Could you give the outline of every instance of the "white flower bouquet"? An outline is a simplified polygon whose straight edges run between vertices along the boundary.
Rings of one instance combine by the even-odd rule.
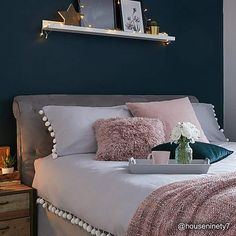
[[[179,122],[173,129],[171,133],[171,142],[178,143],[182,140],[185,140],[191,143],[196,143],[194,142],[200,138],[200,132],[196,127],[196,126],[189,122]]]
[[[189,143],[193,143],[200,138],[200,132],[196,127],[196,126],[189,122],[179,122],[173,129],[171,133],[171,142],[174,143],[178,144],[175,151],[175,155],[176,163],[181,164],[190,164],[192,160],[193,155],[193,151],[189,144]]]

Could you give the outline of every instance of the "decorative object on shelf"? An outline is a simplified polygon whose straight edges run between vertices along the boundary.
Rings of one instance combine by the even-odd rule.
[[[145,30],[146,34],[151,34],[151,25],[150,27],[151,23],[152,20],[151,19],[147,19],[146,22]],[[144,16],[145,16],[145,15],[144,14]]]
[[[177,144],[179,144],[178,145],[175,151],[175,157],[176,163],[181,164],[190,164],[192,160],[193,152],[193,151],[189,144],[194,142],[200,138],[200,132],[196,127],[196,126],[189,122],[179,122],[173,129],[171,133],[171,141]]]
[[[123,30],[129,32],[135,32],[144,33],[143,15],[141,1],[129,0],[120,0],[121,5],[121,9]]]
[[[150,34],[150,23],[152,20],[152,19],[148,17],[148,10],[146,7],[143,11],[144,23],[145,28],[145,32],[148,34]]]
[[[89,23],[88,22],[87,18],[89,14],[86,14],[86,11],[90,10],[89,4],[85,5],[81,4],[86,0],[76,0],[79,1],[81,11],[85,13],[85,15],[77,12],[72,4],[69,7],[67,11],[59,11],[60,16],[63,18],[64,22],[44,20],[42,20],[42,26],[40,36],[43,37],[48,38],[48,33],[53,31],[58,32],[62,32],[84,34],[114,37],[134,39],[156,41],[158,41],[165,44],[169,44],[171,41],[175,41],[175,37],[167,34],[161,33],[157,35],[153,35],[144,33],[144,27],[141,1],[125,0],[101,0],[102,2],[105,1],[106,5],[113,6],[112,15],[110,10],[110,17],[104,18],[107,13],[102,16],[103,22],[110,23],[109,27],[113,21],[112,26],[110,29],[102,29],[106,27],[103,23],[95,21],[94,20],[95,24]],[[127,25],[130,30],[124,28],[121,18],[123,19],[127,19]],[[100,7],[96,0],[92,3]],[[144,14],[145,22],[147,21]],[[93,0],[88,0],[87,3]],[[121,30],[122,27],[125,30]],[[79,26],[82,24],[84,26]],[[98,24],[103,24],[99,26]],[[118,28],[118,30],[113,28]]]
[[[98,28],[107,29],[114,29],[116,28],[116,24],[115,9],[116,8],[114,0],[101,0],[97,1],[93,0],[78,0],[80,13],[84,16],[81,19],[81,26],[86,27]]]
[[[58,14],[63,18],[65,26],[66,25],[71,25],[80,26],[81,17],[80,13],[77,12],[74,7],[71,3],[66,11],[58,11]]]
[[[152,20],[150,23],[150,34],[156,35],[159,34],[160,30],[160,28],[157,23],[156,21]]]
[[[0,168],[4,166],[3,165],[2,157],[4,157],[8,155],[9,155],[10,151],[10,147],[8,146],[4,146],[0,147]]]
[[[16,158],[15,156],[11,156],[9,152],[7,155],[8,156],[2,156],[3,165],[2,170],[2,174],[6,174],[13,173],[14,171],[14,165],[16,162]]]

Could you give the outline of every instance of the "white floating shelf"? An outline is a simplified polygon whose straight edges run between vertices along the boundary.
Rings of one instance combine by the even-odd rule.
[[[133,33],[123,31],[104,29],[93,28],[87,27],[82,27],[76,26],[64,25],[64,23],[60,22],[43,20],[42,23],[42,34],[45,32],[49,31],[64,32],[71,33],[86,34],[103,36],[114,37],[126,38],[135,39],[166,42],[175,41],[175,37],[169,35],[165,33],[161,33],[157,35],[146,34],[134,32]]]

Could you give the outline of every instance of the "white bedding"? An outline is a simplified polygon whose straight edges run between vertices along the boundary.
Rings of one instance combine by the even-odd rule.
[[[161,186],[177,181],[193,178],[201,177],[204,175],[137,175],[129,174],[126,162],[112,162],[94,161],[95,154],[79,154],[59,158],[55,160],[50,156],[35,161],[35,176],[33,185],[38,191],[38,195],[44,198],[56,206],[77,216],[95,227],[106,231],[116,235],[124,235],[127,230],[130,221],[140,203],[144,200],[147,195]],[[212,165],[209,170],[208,175],[233,171],[236,170],[236,143],[221,143],[220,145],[235,151],[232,155],[221,161]]]

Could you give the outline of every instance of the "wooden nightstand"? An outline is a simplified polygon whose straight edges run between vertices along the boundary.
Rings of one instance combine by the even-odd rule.
[[[9,236],[32,236],[37,235],[36,222],[35,216],[36,214],[35,194],[36,194],[35,190],[22,184],[17,185],[0,187],[0,235]]]

